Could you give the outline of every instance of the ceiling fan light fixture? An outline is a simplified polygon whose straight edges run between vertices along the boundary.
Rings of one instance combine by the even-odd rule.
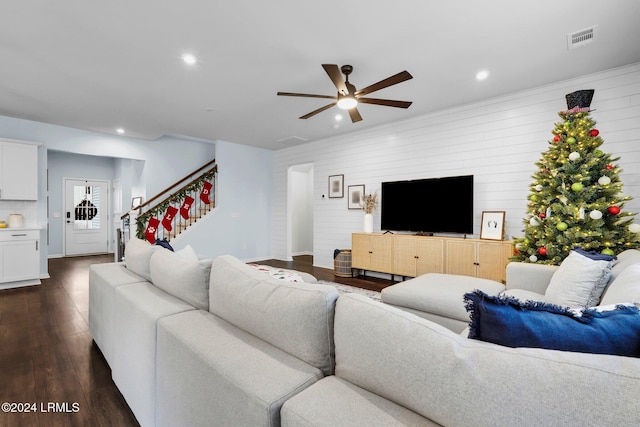
[[[347,96],[340,97],[340,98],[337,102],[337,106],[340,108],[344,110],[348,110],[354,108],[358,105],[358,102],[354,96],[350,95],[345,95]]]

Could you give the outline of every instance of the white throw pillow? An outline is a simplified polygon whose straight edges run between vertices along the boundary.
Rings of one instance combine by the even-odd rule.
[[[610,277],[612,261],[596,260],[590,258],[572,250],[553,275],[545,294],[545,302],[578,309],[597,305]]]
[[[198,256],[190,245],[186,245],[183,249],[176,251],[176,255],[177,254],[183,258],[189,260],[194,261],[198,261]]]
[[[151,275],[153,285],[176,297],[181,299],[197,308],[205,310],[209,310],[209,283],[212,259],[195,261],[186,259],[175,253],[165,250],[161,250],[153,254],[150,265]]]
[[[132,238],[125,244],[125,256],[124,261],[127,268],[147,280],[151,281],[150,264],[151,257],[156,250],[163,249],[159,246],[151,245],[147,241],[136,238]]]
[[[635,303],[640,302],[640,262],[629,266],[622,271],[613,281],[606,290],[600,304],[605,305],[631,303]]]

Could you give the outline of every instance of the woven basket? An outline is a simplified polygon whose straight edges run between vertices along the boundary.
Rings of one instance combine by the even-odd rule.
[[[352,254],[350,249],[341,249],[338,254],[334,258],[334,275],[340,277],[352,277],[352,267],[351,269],[352,261]]]

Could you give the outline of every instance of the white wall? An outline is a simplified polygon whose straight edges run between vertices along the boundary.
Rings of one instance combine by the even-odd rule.
[[[274,155],[274,173],[273,254],[276,258],[287,259],[287,168],[314,159],[314,264],[321,267],[333,268],[333,249],[351,247],[351,233],[362,231],[362,211],[347,210],[347,199],[321,198],[327,191],[327,180],[330,175],[345,174],[344,186],[365,184],[367,193],[380,190],[380,184],[385,181],[473,174],[475,178],[475,200],[474,237],[478,236],[481,213],[487,210],[506,210],[506,237],[521,236],[529,186],[536,162],[547,148],[559,111],[566,109],[565,94],[581,89],[595,89],[591,115],[596,121],[604,142],[602,149],[619,157],[625,194],[635,198],[625,206],[625,211],[640,212],[640,63],[531,90],[437,112],[416,118],[347,135],[276,151]],[[447,200],[416,201],[415,209],[423,209],[423,205],[446,213]],[[376,209],[373,231],[380,231],[380,209]]]
[[[198,254],[211,258],[225,254],[230,254],[246,261],[253,261],[271,258],[272,190],[272,151],[220,141],[216,141],[216,159],[218,166],[216,209],[200,220],[197,227],[189,228],[170,242],[177,249],[181,249],[187,244],[191,245]]]

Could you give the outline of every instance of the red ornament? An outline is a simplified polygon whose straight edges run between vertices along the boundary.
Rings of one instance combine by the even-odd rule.
[[[621,210],[618,206],[612,206],[607,209],[610,214],[615,215],[619,214]]]
[[[553,139],[554,143],[555,141],[556,143],[561,141],[561,139],[560,135],[555,135]]]
[[[611,170],[613,169],[613,165],[609,164],[607,164],[606,167],[607,170]]]
[[[540,247],[538,250],[538,252],[540,255],[545,256],[547,255],[547,251],[546,247]]]
[[[542,212],[538,214],[539,218],[544,219],[546,218],[546,213],[544,212]]]
[[[599,135],[599,130],[597,129],[594,129],[590,130],[589,134],[591,137],[595,137]]]

